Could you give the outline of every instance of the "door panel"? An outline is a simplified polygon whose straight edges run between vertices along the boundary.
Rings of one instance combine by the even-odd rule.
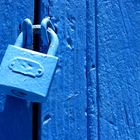
[[[109,1],[99,0],[97,4],[98,11],[97,16],[98,49],[98,69],[99,99],[99,140],[127,140],[129,139],[134,140],[138,140],[140,137],[140,131],[139,127],[140,121],[139,116],[140,110],[139,106],[140,98],[140,63],[140,47],[139,49],[140,41],[140,2],[132,0],[114,0],[116,1],[107,0]]]
[[[13,97],[7,96],[6,101],[5,100],[5,96],[1,94],[0,99],[0,139],[3,140],[31,140],[32,138],[32,109],[31,104],[25,101]],[[17,0],[13,1],[1,0],[0,3],[0,24],[1,22],[0,31],[0,48],[1,46],[0,53],[0,61],[1,61],[6,49],[9,43],[10,44],[14,44],[19,32],[19,26],[23,19],[28,17],[29,18],[33,20],[34,8],[34,4],[33,0]]]
[[[60,41],[60,43],[57,55],[59,56],[59,62],[52,84],[50,92],[48,98],[41,108],[42,122],[42,140],[72,140],[87,139],[87,123],[86,119],[87,115],[86,108],[86,66],[86,12],[85,14],[86,8],[86,4],[85,0],[81,0],[61,1],[51,0],[48,2],[45,0],[41,4],[41,19],[46,15],[51,16],[53,21],[57,24],[57,31]]]

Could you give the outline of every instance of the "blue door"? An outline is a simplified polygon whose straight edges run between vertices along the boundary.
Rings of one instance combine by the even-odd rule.
[[[140,140],[140,130],[139,126],[140,122],[140,85],[140,54],[139,46],[140,42],[140,2],[137,0],[113,0],[115,1],[107,0],[58,0],[24,0],[6,1],[2,0],[0,3],[0,19],[1,23],[0,30],[1,54],[1,60],[8,44],[13,44],[19,32],[19,26],[24,18],[30,18],[34,24],[39,24],[42,19],[46,16],[50,16],[56,26],[60,44],[57,54],[59,61],[57,68],[48,97],[45,103],[41,104],[33,104],[29,102],[9,96],[5,99],[4,95],[0,95],[0,140],[71,140]],[[39,44],[38,40],[35,40],[37,44]],[[39,51],[44,51],[44,49]]]
[[[32,104],[23,100],[8,96],[5,101],[5,96],[1,94],[0,99],[0,140],[31,140],[32,138]],[[1,24],[0,29],[0,48],[1,46],[0,53],[0,60],[2,60],[2,58],[9,43],[10,44],[14,44],[19,32],[19,26],[21,22],[22,22],[24,18],[28,17],[33,20],[34,16],[34,4],[33,0],[26,0],[22,1],[22,0],[9,1],[5,0],[1,0],[0,3],[0,20]]]

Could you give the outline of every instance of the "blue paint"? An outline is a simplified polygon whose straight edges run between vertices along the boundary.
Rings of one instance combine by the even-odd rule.
[[[26,140],[24,139],[31,140],[32,138],[32,118],[31,114],[32,110],[31,108],[31,104],[19,99],[7,96],[6,102],[5,105],[3,112],[0,112],[0,139],[3,140],[9,140],[7,139],[16,140],[20,139],[22,140]]]
[[[36,77],[40,77],[44,74],[44,70],[42,65],[39,63],[30,59],[26,58],[19,57],[15,57],[10,63],[9,66],[8,66],[11,71],[17,73],[27,76],[34,77],[34,78]]]
[[[29,100],[30,101],[37,102],[41,102],[47,99],[45,99],[49,91],[50,84],[55,70],[58,58],[54,56],[44,54],[40,53],[14,46],[10,45],[9,45],[5,54],[3,60],[1,64],[0,75],[0,77],[4,78],[0,82],[0,89],[1,93],[9,94],[10,95]],[[11,65],[12,62],[12,71],[10,68],[9,70],[9,65]],[[17,94],[14,94],[16,93],[11,91],[15,90]],[[15,62],[13,65],[12,61],[13,62]],[[47,83],[47,85],[45,84],[43,83]]]
[[[139,106],[138,106],[140,97],[139,93],[140,89],[139,85],[140,81],[139,77],[140,59],[139,55],[140,51],[139,47],[140,41],[140,27],[138,23],[140,16],[139,12],[140,8],[137,8],[137,5],[140,5],[139,1],[131,1],[127,0],[121,1],[110,1],[112,0],[105,1],[101,0],[99,1],[95,1],[95,7],[92,7],[92,1],[89,1],[89,11],[94,9],[95,13],[93,14],[89,14],[88,29],[89,33],[88,38],[88,60],[87,58],[88,66],[87,73],[89,73],[88,78],[89,82],[88,83],[88,126],[88,133],[89,139],[112,140],[126,140],[128,139],[135,140],[140,138],[139,119]],[[94,63],[94,56],[96,56],[96,60]],[[92,27],[92,23],[96,22]]]
[[[91,0],[87,0],[86,6],[87,4],[87,9],[86,20],[87,18],[86,25],[86,33],[87,31],[86,38],[86,64],[87,88],[87,138],[90,140],[98,140],[99,138],[99,90],[98,85],[99,87],[98,80],[98,40],[97,16],[98,13],[97,9],[98,9],[97,5],[97,1]]]
[[[51,0],[49,4],[46,0],[43,0],[41,4],[41,13],[42,13],[40,17],[42,18],[48,14],[47,12],[49,11],[49,15],[57,28],[57,32],[60,42],[60,46],[58,49],[57,55],[59,58],[58,66],[55,73],[51,88],[50,87],[50,92],[47,99],[45,103],[42,104],[41,109],[41,115],[42,119],[41,124],[42,125],[41,136],[42,140],[72,140],[87,139],[87,112],[86,85],[86,65],[85,67],[86,61],[86,13],[86,0],[57,1]]]
[[[139,77],[140,61],[139,52],[140,36],[140,29],[139,22],[140,18],[139,9],[140,5],[139,1],[132,1],[128,0],[120,1],[89,0],[85,1],[76,0],[66,1],[56,1],[52,0],[48,2],[47,0],[42,0],[40,11],[40,19],[47,15],[50,15],[57,26],[57,30],[60,41],[60,47],[57,54],[60,58],[56,72],[48,98],[41,108],[42,126],[41,135],[42,133],[42,140],[66,139],[67,140],[83,139],[96,140],[125,140],[129,139],[136,140],[140,138],[139,120],[139,114],[140,90],[139,85],[140,81]],[[31,109],[26,102],[14,98],[8,97],[5,110],[0,116],[0,132],[7,135],[0,135],[0,139],[21,139],[31,139]],[[8,43],[13,44],[17,34],[15,30],[22,19],[21,16],[31,18],[29,13],[33,13],[33,9],[31,3],[27,4],[23,11],[21,7],[15,15],[19,18],[14,18],[13,12],[20,0],[13,1],[11,8],[9,2],[0,2],[1,6],[1,11],[8,10],[4,13],[0,12],[2,23],[0,30],[0,38],[2,50],[0,50],[1,56],[0,60],[4,54],[6,47]],[[4,99],[2,95],[0,101],[2,110],[3,107]],[[20,1],[21,5],[24,5],[22,1]],[[12,24],[14,28],[9,28]],[[2,32],[4,28],[7,32]]]
[[[50,23],[50,19],[44,22],[44,19],[42,22],[41,27],[41,31],[45,30],[45,34],[47,34],[47,35],[41,34],[39,35],[42,35],[43,41],[47,42],[48,40],[48,35],[50,36],[50,43],[49,48],[47,54],[36,52],[25,48],[31,48],[32,44],[32,24],[30,20],[29,19],[25,19],[22,25],[22,33],[21,33],[16,41],[15,45],[9,45],[6,51],[1,64],[0,69],[0,92],[6,94],[10,95],[24,99],[34,102],[41,102],[46,101],[47,96],[56,67],[58,59],[58,57],[54,56],[56,53],[59,43],[59,41],[56,33],[50,28],[47,27],[50,26],[46,23]],[[42,29],[43,26],[44,27],[45,26],[46,27]],[[45,84],[43,83],[47,83],[47,85]],[[44,35],[46,38],[45,40]],[[28,45],[26,46],[23,45]],[[23,48],[20,47],[25,47]]]
[[[60,59],[59,65],[51,88],[51,92],[45,105],[44,103],[41,108],[42,114],[42,140],[50,139],[68,139],[76,140],[74,139],[105,140],[125,140],[129,139],[136,140],[140,138],[140,133],[139,125],[140,121],[139,117],[140,87],[139,88],[140,78],[140,56],[139,58],[140,51],[139,47],[140,41],[140,28],[139,24],[140,16],[140,5],[139,1],[132,1],[128,0],[120,1],[88,0],[86,2],[75,0],[59,2],[52,0],[48,3],[44,0],[42,2],[41,13],[41,17],[49,13],[53,18],[57,25],[61,48],[58,52]],[[49,8],[48,13],[44,10]],[[85,115],[83,115],[87,113],[87,119]],[[86,118],[87,120],[87,126],[86,123]]]
[[[42,19],[42,21],[41,21],[41,34],[42,34],[43,45],[46,51],[48,51],[48,46],[49,46],[49,37],[48,37],[48,34],[46,32],[48,29],[48,27],[51,28],[53,31],[55,31],[55,28],[54,25],[52,24],[50,17],[46,17]],[[45,48],[45,47],[47,47]],[[38,15],[39,16],[39,15]],[[47,49],[46,49],[47,48]]]
[[[4,95],[0,97],[0,139],[3,140],[30,140],[32,139],[32,109],[31,104],[25,101],[12,97],[7,97],[5,102],[5,98]],[[0,1],[0,17],[1,21],[0,32],[0,40],[1,44],[0,55],[0,63],[3,58],[3,56],[8,45],[9,44],[14,44],[19,32],[19,26],[23,19],[27,17],[33,20],[33,15],[34,11],[33,7],[34,3],[33,0],[27,0],[21,1],[23,0],[7,1],[2,1],[4,0]]]

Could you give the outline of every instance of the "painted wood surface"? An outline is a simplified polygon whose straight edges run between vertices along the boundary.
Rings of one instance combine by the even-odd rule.
[[[139,119],[139,112],[140,90],[139,86],[140,80],[140,74],[139,70],[140,66],[140,59],[139,55],[140,51],[139,47],[140,41],[140,28],[139,24],[140,16],[140,2],[132,0],[117,0],[113,1],[109,0],[105,1],[106,0],[89,0],[85,2],[83,1],[52,1],[48,2],[44,0],[41,4],[42,17],[46,14],[57,17],[53,20],[58,24],[58,33],[61,40],[60,47],[58,54],[60,58],[59,66],[56,73],[48,100],[42,107],[42,140],[51,139],[70,139],[75,140],[79,139],[100,140],[139,140],[140,136],[139,127],[140,122]],[[84,112],[87,106],[86,116],[84,116]],[[86,124],[86,117],[87,115],[87,127]]]
[[[98,129],[99,127],[99,100],[98,81],[98,47],[97,43],[98,39],[97,30],[97,1],[95,0],[87,0],[86,3],[86,8],[87,6],[86,13],[86,22],[87,20],[86,29],[86,67],[86,71],[87,89],[87,128],[87,139],[90,140],[97,140],[100,138],[98,137],[99,133]]]
[[[31,140],[32,138],[32,115],[31,104],[25,101],[8,96],[5,102],[5,97],[1,95],[0,98],[0,139],[3,140]],[[0,3],[0,24],[1,22],[0,31],[0,48],[1,46],[0,53],[0,61],[1,61],[6,49],[9,43],[10,44],[14,44],[15,41],[18,35],[19,29],[19,25],[22,21],[23,19],[27,17],[33,20],[34,10],[34,4],[33,0],[14,0],[16,1],[10,0],[1,0]]]
[[[113,0],[115,1],[107,0],[97,0],[97,13],[96,17],[97,27],[97,40],[98,66],[98,88],[99,106],[98,110],[99,114],[98,139],[103,140],[140,140],[140,70],[139,72],[140,66],[140,1],[136,0]]]
[[[42,120],[42,140],[74,140],[87,139],[87,112],[86,108],[87,104],[86,85],[86,11],[86,0],[77,0],[63,1],[51,0],[48,2],[45,0],[43,0],[41,4],[41,18],[47,15],[51,16],[53,21],[57,24],[57,31],[60,41],[60,45],[58,50],[59,62],[49,95],[47,101],[43,104],[41,108]]]
[[[140,57],[139,55],[140,51],[139,47],[140,41],[140,2],[137,0],[97,0],[80,0],[70,0],[66,1],[48,0],[42,0],[40,4],[40,20],[47,15],[51,16],[57,27],[57,32],[60,39],[60,46],[57,54],[60,58],[58,66],[48,98],[45,103],[41,105],[41,122],[42,126],[41,131],[41,139],[44,140],[96,140],[139,140],[140,136],[140,130],[139,126],[140,122],[139,116],[140,108],[140,90],[139,86],[140,80]],[[31,104],[25,101],[9,97],[7,98],[6,102],[4,96],[0,96],[0,139],[23,140],[31,140],[32,134],[32,115]],[[1,24],[0,31],[1,53],[0,61],[8,44],[13,44],[18,34],[18,26],[25,17],[33,19],[34,5],[33,1],[21,0],[11,1],[0,1],[0,18]],[[5,104],[5,108],[3,111],[4,105]]]

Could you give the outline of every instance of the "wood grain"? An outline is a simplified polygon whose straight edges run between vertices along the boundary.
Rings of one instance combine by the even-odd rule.
[[[45,104],[43,104],[41,109],[42,115],[42,140],[78,140],[87,138],[87,123],[86,119],[87,115],[86,109],[87,104],[86,85],[86,12],[85,14],[86,8],[86,2],[83,0],[71,0],[65,1],[50,0],[49,3],[44,0],[41,5],[42,12],[43,10],[41,17],[47,15],[51,16],[53,21],[57,24],[57,31],[60,41],[60,45],[58,50],[59,62],[48,98]]]
[[[86,17],[87,21],[86,28],[86,50],[87,48],[86,55],[86,64],[87,62],[86,68],[86,72],[87,90],[87,131],[87,139],[90,140],[98,140],[99,126],[99,96],[98,85],[99,87],[98,80],[98,43],[97,24],[97,2],[93,0],[87,0],[86,5]]]
[[[59,63],[48,99],[45,104],[43,104],[41,109],[42,115],[42,140],[58,140],[77,140],[81,139],[96,140],[139,140],[140,136],[139,119],[140,106],[139,108],[140,96],[140,90],[139,86],[140,80],[140,51],[139,47],[140,41],[140,2],[137,0],[113,0],[115,1],[107,0],[91,0],[83,1],[75,0],[62,1],[52,0],[48,1],[44,0],[41,4],[41,19],[46,15],[50,15],[58,27],[58,33],[60,40],[60,47],[57,55],[60,57]]]
[[[139,126],[140,122],[140,109],[139,105],[140,99],[140,70],[139,72],[140,66],[140,51],[139,47],[140,41],[140,8],[140,2],[132,0],[116,0],[112,1],[110,0],[104,1],[106,0],[100,0],[97,4],[98,11],[97,14],[97,22],[98,44],[98,62],[99,96],[99,140],[138,140],[140,137],[140,130]]]

